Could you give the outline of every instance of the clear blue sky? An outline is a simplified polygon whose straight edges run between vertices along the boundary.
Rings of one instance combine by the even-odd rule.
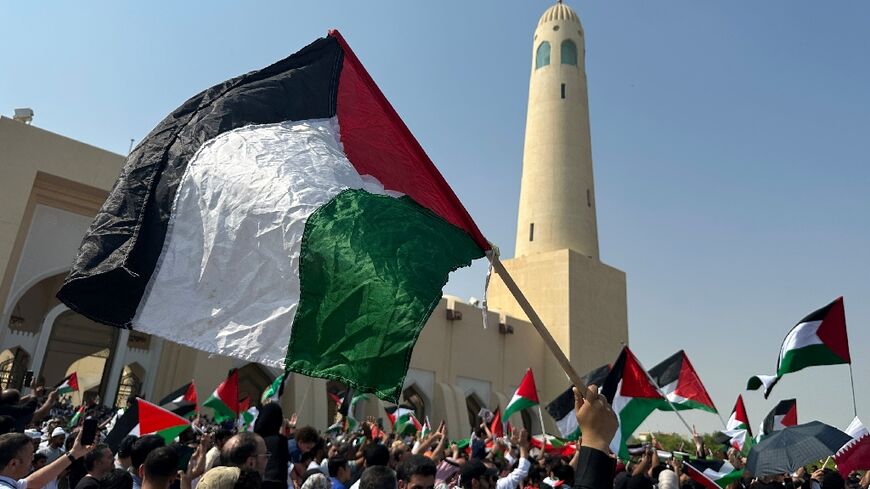
[[[870,341],[870,119],[870,3],[856,0],[831,3],[803,0],[752,2],[706,2],[674,0],[665,2],[573,1],[585,28],[598,213],[602,260],[627,272],[631,346],[647,367],[685,347],[725,418],[750,374],[773,372],[779,343],[790,327],[805,314],[840,295],[845,295],[860,413],[870,422],[870,361],[866,355]],[[283,58],[333,27],[339,28],[491,240],[512,256],[533,29],[549,2],[356,2],[102,2],[4,2],[0,8],[0,113],[11,115],[13,107],[32,106],[37,126],[120,153],[126,153],[130,138],[140,139],[173,108],[204,87]],[[800,421],[819,419],[845,428],[852,415],[846,366],[811,369],[785,378],[774,392],[775,399],[797,396]],[[481,295],[485,268],[482,263],[453,277],[446,291],[464,297]],[[753,428],[776,402],[744,391]],[[680,430],[674,415],[652,417],[643,429]],[[703,413],[687,416],[705,431],[719,426],[717,417]]]

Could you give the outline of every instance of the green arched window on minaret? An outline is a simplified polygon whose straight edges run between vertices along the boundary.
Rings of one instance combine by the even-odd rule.
[[[536,51],[535,60],[535,69],[537,69],[550,64],[550,53],[551,51],[549,42],[543,41],[538,47]]]
[[[561,45],[560,56],[560,60],[561,64],[571,65],[576,66],[578,65],[578,57],[577,46],[573,41],[569,39],[570,40],[564,40]]]

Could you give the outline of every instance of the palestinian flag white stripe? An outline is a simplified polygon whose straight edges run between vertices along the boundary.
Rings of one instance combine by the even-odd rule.
[[[386,194],[384,187],[371,176],[362,177],[349,162],[341,147],[337,118],[244,127],[218,136],[200,149],[188,165],[177,192],[164,247],[147,292],[133,323],[134,329],[153,334],[212,353],[237,357],[283,368],[300,294],[299,264],[305,223],[310,215],[345,189],[362,189],[374,194]]]
[[[72,309],[100,322],[121,327],[130,326],[202,350],[342,382],[360,392],[371,392],[397,402],[418,334],[440,299],[449,273],[483,256],[491,248],[464,207],[341,36],[335,31],[273,65],[216,85],[191,98],[160,123],[130,154],[118,181],[84,239],[76,262],[57,296]]]

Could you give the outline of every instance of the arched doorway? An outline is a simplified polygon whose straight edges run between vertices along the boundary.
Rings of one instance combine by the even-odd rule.
[[[239,400],[243,399],[247,396],[250,400],[251,405],[254,406],[258,404],[262,394],[265,390],[273,381],[274,377],[260,365],[255,363],[249,363],[239,369],[238,368],[239,387]]]
[[[117,408],[125,408],[129,399],[134,398],[141,394],[145,372],[144,368],[137,363],[125,365],[122,371],[115,400],[113,405]]]
[[[470,427],[473,430],[479,427],[481,421],[479,415],[480,411],[484,406],[484,404],[474,392],[466,396],[466,401],[467,413]]]
[[[402,395],[405,404],[413,407],[416,417],[421,423],[425,421],[427,414],[426,403],[426,399],[424,395],[417,385],[411,384],[403,390]]]
[[[30,359],[30,355],[22,347],[16,347],[0,352],[0,389],[22,389],[24,378]]]
[[[43,361],[39,373],[39,378],[47,386],[55,385],[68,375],[75,372],[78,378],[80,392],[71,394],[73,405],[103,396],[108,378],[108,371],[111,365],[111,359],[117,344],[119,332],[118,328],[102,325],[72,311],[67,310],[59,315],[52,326]]]

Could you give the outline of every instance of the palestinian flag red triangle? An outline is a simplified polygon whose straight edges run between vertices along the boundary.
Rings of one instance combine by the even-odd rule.
[[[162,437],[168,444],[191,425],[187,419],[137,397],[135,402],[116,420],[113,428],[106,437],[105,443],[116,453],[122,439],[128,435],[142,436],[149,434],[156,434]]]
[[[698,409],[716,413],[717,411],[707,391],[692,364],[683,350],[680,350],[659,364],[650,369],[649,374],[673,405],[665,404],[660,409],[670,411],[676,408],[677,410]]]
[[[656,409],[667,403],[652,383],[648,375],[632,352],[625,346],[607,377],[600,392],[606,396],[619,420],[619,428],[611,443],[611,450],[618,455],[620,459],[627,460],[629,456],[627,441],[644,420]]]

